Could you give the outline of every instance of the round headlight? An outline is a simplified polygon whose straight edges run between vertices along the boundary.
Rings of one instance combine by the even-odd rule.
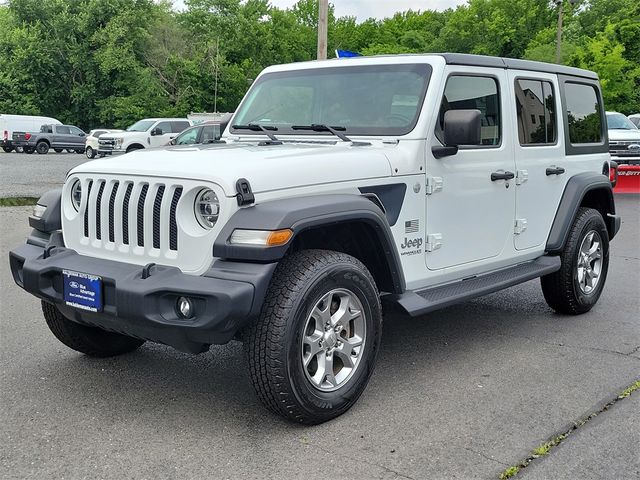
[[[220,206],[218,198],[214,191],[210,189],[204,189],[197,194],[195,206],[195,214],[197,219],[202,226],[206,228],[213,228],[217,222],[220,210]]]
[[[79,211],[82,197],[82,189],[80,180],[76,180],[72,186],[71,191],[71,202],[76,211]]]

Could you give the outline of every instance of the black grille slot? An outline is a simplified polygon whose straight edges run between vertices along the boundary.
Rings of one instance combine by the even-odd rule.
[[[165,186],[161,184],[158,188],[154,202],[153,211],[153,248],[160,249],[160,220],[161,206],[165,188]]]
[[[177,251],[178,247],[177,230],[176,213],[178,202],[181,196],[182,192],[182,186],[175,189],[172,199],[170,208],[169,223],[169,246],[170,250]]]
[[[116,182],[113,187],[110,198],[109,203],[109,242],[115,242],[115,227],[114,222],[115,200],[116,196],[119,185],[119,182]]]
[[[101,202],[104,189],[106,182],[102,181],[100,185],[96,201],[96,237],[99,241],[101,238]]]
[[[89,200],[92,186],[93,182],[91,179],[88,184],[87,193],[86,192],[87,198],[87,200],[85,208],[84,217],[84,236],[87,237],[89,236],[89,224],[88,220],[89,208]]]
[[[133,188],[133,184],[129,183],[126,190],[123,202],[122,217],[123,241],[124,244],[129,245],[129,224],[128,220],[129,212],[129,205],[131,194]]]
[[[145,201],[149,186],[147,183],[142,188],[140,196],[137,207],[137,242],[138,246],[143,247],[144,245],[144,207]]]

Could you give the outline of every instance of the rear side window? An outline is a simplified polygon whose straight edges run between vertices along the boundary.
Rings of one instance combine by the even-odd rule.
[[[208,125],[203,127],[201,143],[210,143],[220,138],[220,125]]]
[[[501,141],[501,123],[500,102],[497,82],[495,78],[490,77],[453,75],[447,81],[439,115],[439,122],[436,129],[436,134],[442,143],[442,136],[445,113],[450,110],[461,110],[476,109],[481,111],[481,146],[499,146]]]
[[[602,125],[601,108],[598,95],[594,86],[585,84],[566,82],[564,87],[565,93],[569,138],[571,144],[576,144],[599,143],[603,142],[602,133]]]
[[[179,133],[190,127],[190,126],[189,122],[185,121],[175,121],[170,123],[172,123],[172,132],[175,133]]]
[[[556,122],[555,99],[551,82],[539,80],[517,79],[515,83],[515,89],[518,129],[519,140],[521,145],[537,145],[552,144],[556,142]]]
[[[56,126],[56,133],[61,134],[70,134],[70,130],[68,126],[63,126],[59,125],[61,126]]]

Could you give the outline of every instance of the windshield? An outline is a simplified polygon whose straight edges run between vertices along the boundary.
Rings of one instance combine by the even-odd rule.
[[[343,127],[346,134],[375,135],[402,135],[410,132],[415,126],[430,78],[431,68],[428,64],[400,64],[396,65],[368,65],[311,69],[265,74],[254,84],[241,105],[233,122],[234,125],[257,124],[276,127],[278,134],[317,135],[332,135],[325,132],[310,130],[293,130],[292,126],[308,126],[316,124]],[[264,134],[259,132],[243,130],[242,134]],[[234,134],[242,131],[231,127]]]
[[[126,131],[137,132],[143,132],[148,130],[155,122],[154,120],[140,120],[126,129]]]
[[[637,128],[627,117],[622,114],[616,113],[611,114],[607,114],[607,123],[609,129],[637,130]]]

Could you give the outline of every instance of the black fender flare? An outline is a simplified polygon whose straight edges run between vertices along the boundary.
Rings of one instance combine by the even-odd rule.
[[[589,192],[599,191],[602,205],[605,211],[604,219],[611,239],[615,236],[620,226],[620,217],[615,216],[615,206],[611,183],[609,178],[599,173],[591,172],[584,172],[575,175],[569,179],[566,185],[547,240],[546,253],[557,254],[562,252],[568,236],[570,228],[577,213],[585,198]]]
[[[242,208],[232,215],[217,237],[213,247],[213,256],[225,260],[269,263],[278,261],[284,257],[296,236],[308,229],[329,225],[351,222],[363,222],[372,228],[384,251],[384,257],[387,263],[395,293],[402,293],[406,288],[401,263],[387,218],[381,208],[369,196],[354,194],[329,194],[287,198],[269,201]],[[247,245],[232,245],[229,240],[235,229],[262,230],[292,229],[293,237],[286,245],[274,247]]]
[[[61,220],[61,206],[62,188],[50,190],[41,196],[36,204],[46,207],[42,217],[29,216],[29,225],[36,230],[47,233],[62,229]]]

